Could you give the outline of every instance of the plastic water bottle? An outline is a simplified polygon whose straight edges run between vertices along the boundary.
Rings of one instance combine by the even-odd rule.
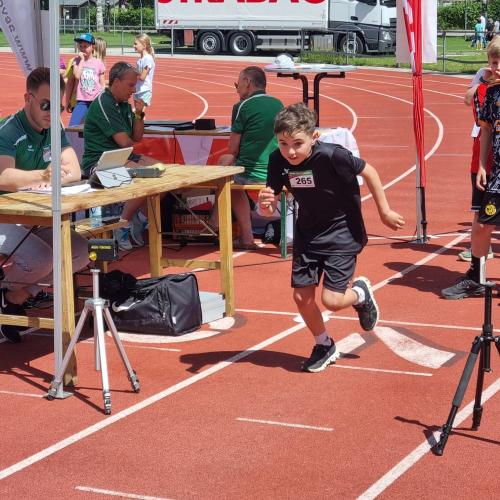
[[[102,225],[102,215],[101,206],[97,206],[99,207],[90,208],[89,211],[91,227],[97,227]]]

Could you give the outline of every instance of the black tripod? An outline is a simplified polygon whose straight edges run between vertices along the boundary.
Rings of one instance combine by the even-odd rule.
[[[493,327],[491,321],[492,299],[492,291],[495,285],[493,282],[487,281],[483,283],[485,287],[485,296],[484,319],[482,330],[482,334],[475,338],[453,400],[451,410],[446,423],[443,427],[439,442],[434,448],[435,455],[443,455],[446,444],[452,428],[455,417],[462,402],[479,353],[479,362],[473,416],[472,430],[477,430],[480,425],[483,409],[481,405],[481,400],[484,378],[484,373],[491,371],[490,361],[491,347],[491,343],[495,343],[497,349],[500,356],[500,336],[492,337]]]

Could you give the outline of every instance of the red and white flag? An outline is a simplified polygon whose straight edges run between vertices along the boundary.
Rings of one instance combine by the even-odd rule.
[[[415,5],[420,3],[421,13],[420,19],[421,25],[421,39],[420,46],[423,63],[435,63],[437,60],[437,0],[402,0],[397,2],[397,32],[396,55],[397,61],[401,63],[411,63],[413,67],[411,52],[409,47],[413,47],[413,54],[416,50],[415,29],[415,14],[418,10]]]

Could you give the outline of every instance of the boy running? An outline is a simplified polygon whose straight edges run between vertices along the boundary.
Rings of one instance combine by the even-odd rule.
[[[368,278],[357,277],[349,287],[355,268],[357,256],[365,245],[367,240],[361,209],[360,191],[356,176],[362,175],[375,201],[382,223],[395,230],[402,228],[405,222],[402,216],[390,209],[379,176],[374,168],[339,145],[317,142],[318,134],[315,130],[316,114],[300,102],[287,107],[277,115],[274,127],[279,149],[274,151],[269,158],[267,186],[259,192],[259,210],[262,214],[272,216],[284,185],[292,194],[300,205],[294,242],[291,286],[295,289],[293,296],[302,317],[315,339],[315,345],[309,358],[303,365],[303,371],[318,372],[324,369],[338,357],[334,343],[326,331],[321,312],[315,300],[316,289],[323,273],[322,303],[328,310],[337,311],[353,306],[357,312],[361,326],[366,331],[373,330],[378,320],[379,313]]]

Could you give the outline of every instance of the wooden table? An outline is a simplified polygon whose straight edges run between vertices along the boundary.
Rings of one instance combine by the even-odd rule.
[[[63,351],[64,353],[75,329],[75,318],[71,242],[71,214],[81,210],[147,196],[148,202],[150,271],[152,276],[160,276],[165,265],[181,265],[192,268],[201,268],[220,269],[221,291],[225,298],[225,311],[228,316],[234,315],[234,292],[233,279],[231,205],[230,188],[232,176],[245,171],[242,167],[167,165],[166,170],[160,178],[134,179],[130,185],[67,196],[62,196],[61,207],[62,273],[62,304]],[[160,208],[160,198],[162,193],[203,184],[217,185],[217,194],[219,207],[220,249],[220,261],[214,262],[193,260],[189,261],[173,260],[162,257],[162,244]],[[51,196],[47,194],[16,192],[0,196],[0,222],[30,225],[52,226],[52,211]],[[0,314],[0,323],[22,326],[53,329],[55,320],[48,318],[16,316]],[[65,385],[76,385],[76,358],[69,365],[64,380]]]

